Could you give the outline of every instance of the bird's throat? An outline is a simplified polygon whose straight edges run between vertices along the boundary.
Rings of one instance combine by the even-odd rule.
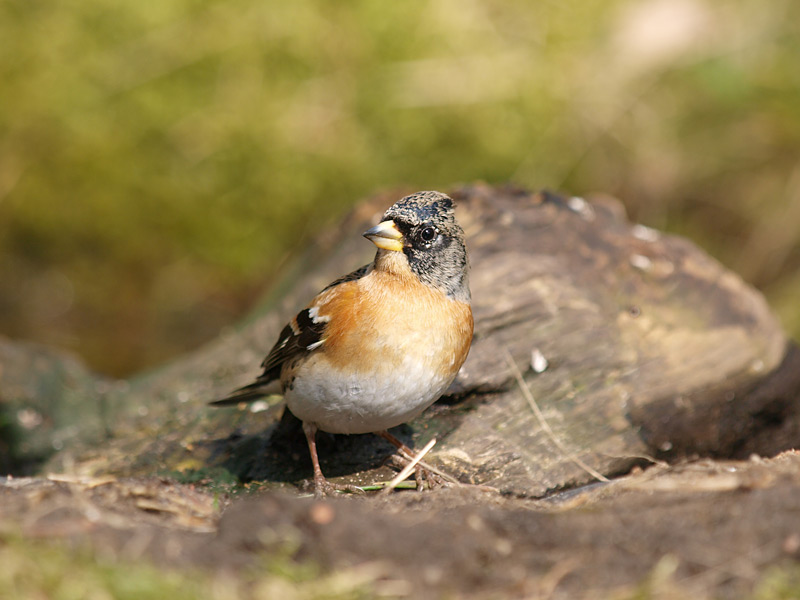
[[[403,252],[394,251],[381,249],[377,252],[374,264],[374,270],[391,274],[404,279],[415,277],[410,267],[408,259]]]

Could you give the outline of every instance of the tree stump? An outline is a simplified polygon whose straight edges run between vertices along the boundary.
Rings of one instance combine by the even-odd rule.
[[[439,442],[427,459],[466,482],[485,484],[522,496],[542,496],[550,490],[570,487],[628,471],[637,464],[689,456],[740,457],[751,453],[772,454],[796,444],[800,429],[796,399],[800,388],[800,354],[788,340],[760,294],[687,240],[628,222],[619,201],[602,197],[582,199],[479,184],[452,191],[470,251],[475,337],[468,360],[447,395],[415,421],[398,429],[398,435],[418,447],[434,436]],[[253,315],[209,345],[153,373],[123,382],[100,382],[87,376],[72,377],[71,398],[80,397],[93,415],[62,426],[73,431],[47,468],[91,474],[140,475],[156,472],[223,468],[240,478],[269,482],[280,488],[311,476],[302,434],[274,397],[252,409],[213,409],[207,402],[252,379],[284,322],[329,281],[371,260],[372,248],[360,236],[396,198],[384,195],[360,206],[296,262],[283,281]],[[321,453],[325,473],[346,482],[363,483],[384,477],[382,463],[392,448],[373,435],[320,437]],[[35,397],[11,393],[3,385],[3,406],[37,410]],[[13,376],[5,370],[0,383]]]

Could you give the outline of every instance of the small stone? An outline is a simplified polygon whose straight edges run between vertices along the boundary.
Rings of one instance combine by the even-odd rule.
[[[326,525],[332,522],[335,517],[335,510],[330,504],[319,502],[313,505],[310,510],[310,517],[313,522],[322,525]]]
[[[538,348],[533,348],[531,356],[531,367],[535,373],[542,373],[549,367],[549,362],[543,354]]]

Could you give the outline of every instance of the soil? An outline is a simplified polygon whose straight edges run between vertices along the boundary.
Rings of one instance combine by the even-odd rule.
[[[421,598],[468,597],[598,598],[646,589],[670,590],[673,598],[739,598],[751,593],[771,567],[796,565],[800,552],[800,452],[786,452],[774,458],[724,462],[707,460],[675,466],[657,465],[624,477],[535,500],[512,497],[483,486],[459,486],[421,492],[401,491],[317,500],[283,492],[259,491],[232,498],[201,485],[180,483],[162,478],[84,478],[66,477],[5,479],[0,485],[0,533],[18,529],[23,536],[89,547],[100,556],[123,561],[151,560],[157,565],[235,572],[276,556],[317,563],[327,571],[361,567],[373,569],[375,594]]]
[[[254,379],[258,364],[287,320],[323,285],[371,259],[361,234],[392,201],[379,197],[357,208],[330,237],[301,257],[252,317],[197,352],[129,381],[109,381],[93,375],[78,361],[46,348],[0,339],[0,469],[13,475],[55,473],[45,478],[0,478],[0,552],[8,539],[51,541],[88,549],[107,560],[152,562],[158,566],[244,577],[267,564],[313,565],[328,574],[361,573],[372,595],[401,597],[650,598],[800,598],[800,454],[795,452],[800,436],[800,355],[759,293],[687,241],[629,223],[619,202],[601,198],[590,201],[478,184],[455,191],[470,250],[475,336],[468,360],[445,398],[395,433],[417,450],[434,437],[440,442],[425,459],[467,485],[422,492],[373,493],[319,500],[302,496],[298,482],[311,474],[308,452],[299,424],[273,400],[229,409],[210,408],[207,403]],[[354,484],[387,480],[394,474],[383,462],[394,449],[376,436],[318,436],[323,471],[336,482]],[[333,597],[328,589],[297,598]],[[779,579],[784,592],[762,592]],[[172,472],[180,481],[155,475]]]

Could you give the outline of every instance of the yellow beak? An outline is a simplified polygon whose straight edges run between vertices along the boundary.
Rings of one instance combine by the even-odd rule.
[[[370,240],[379,248],[392,251],[402,251],[404,246],[403,243],[403,235],[397,228],[395,224],[392,220],[387,220],[382,222],[363,233],[363,236]]]

